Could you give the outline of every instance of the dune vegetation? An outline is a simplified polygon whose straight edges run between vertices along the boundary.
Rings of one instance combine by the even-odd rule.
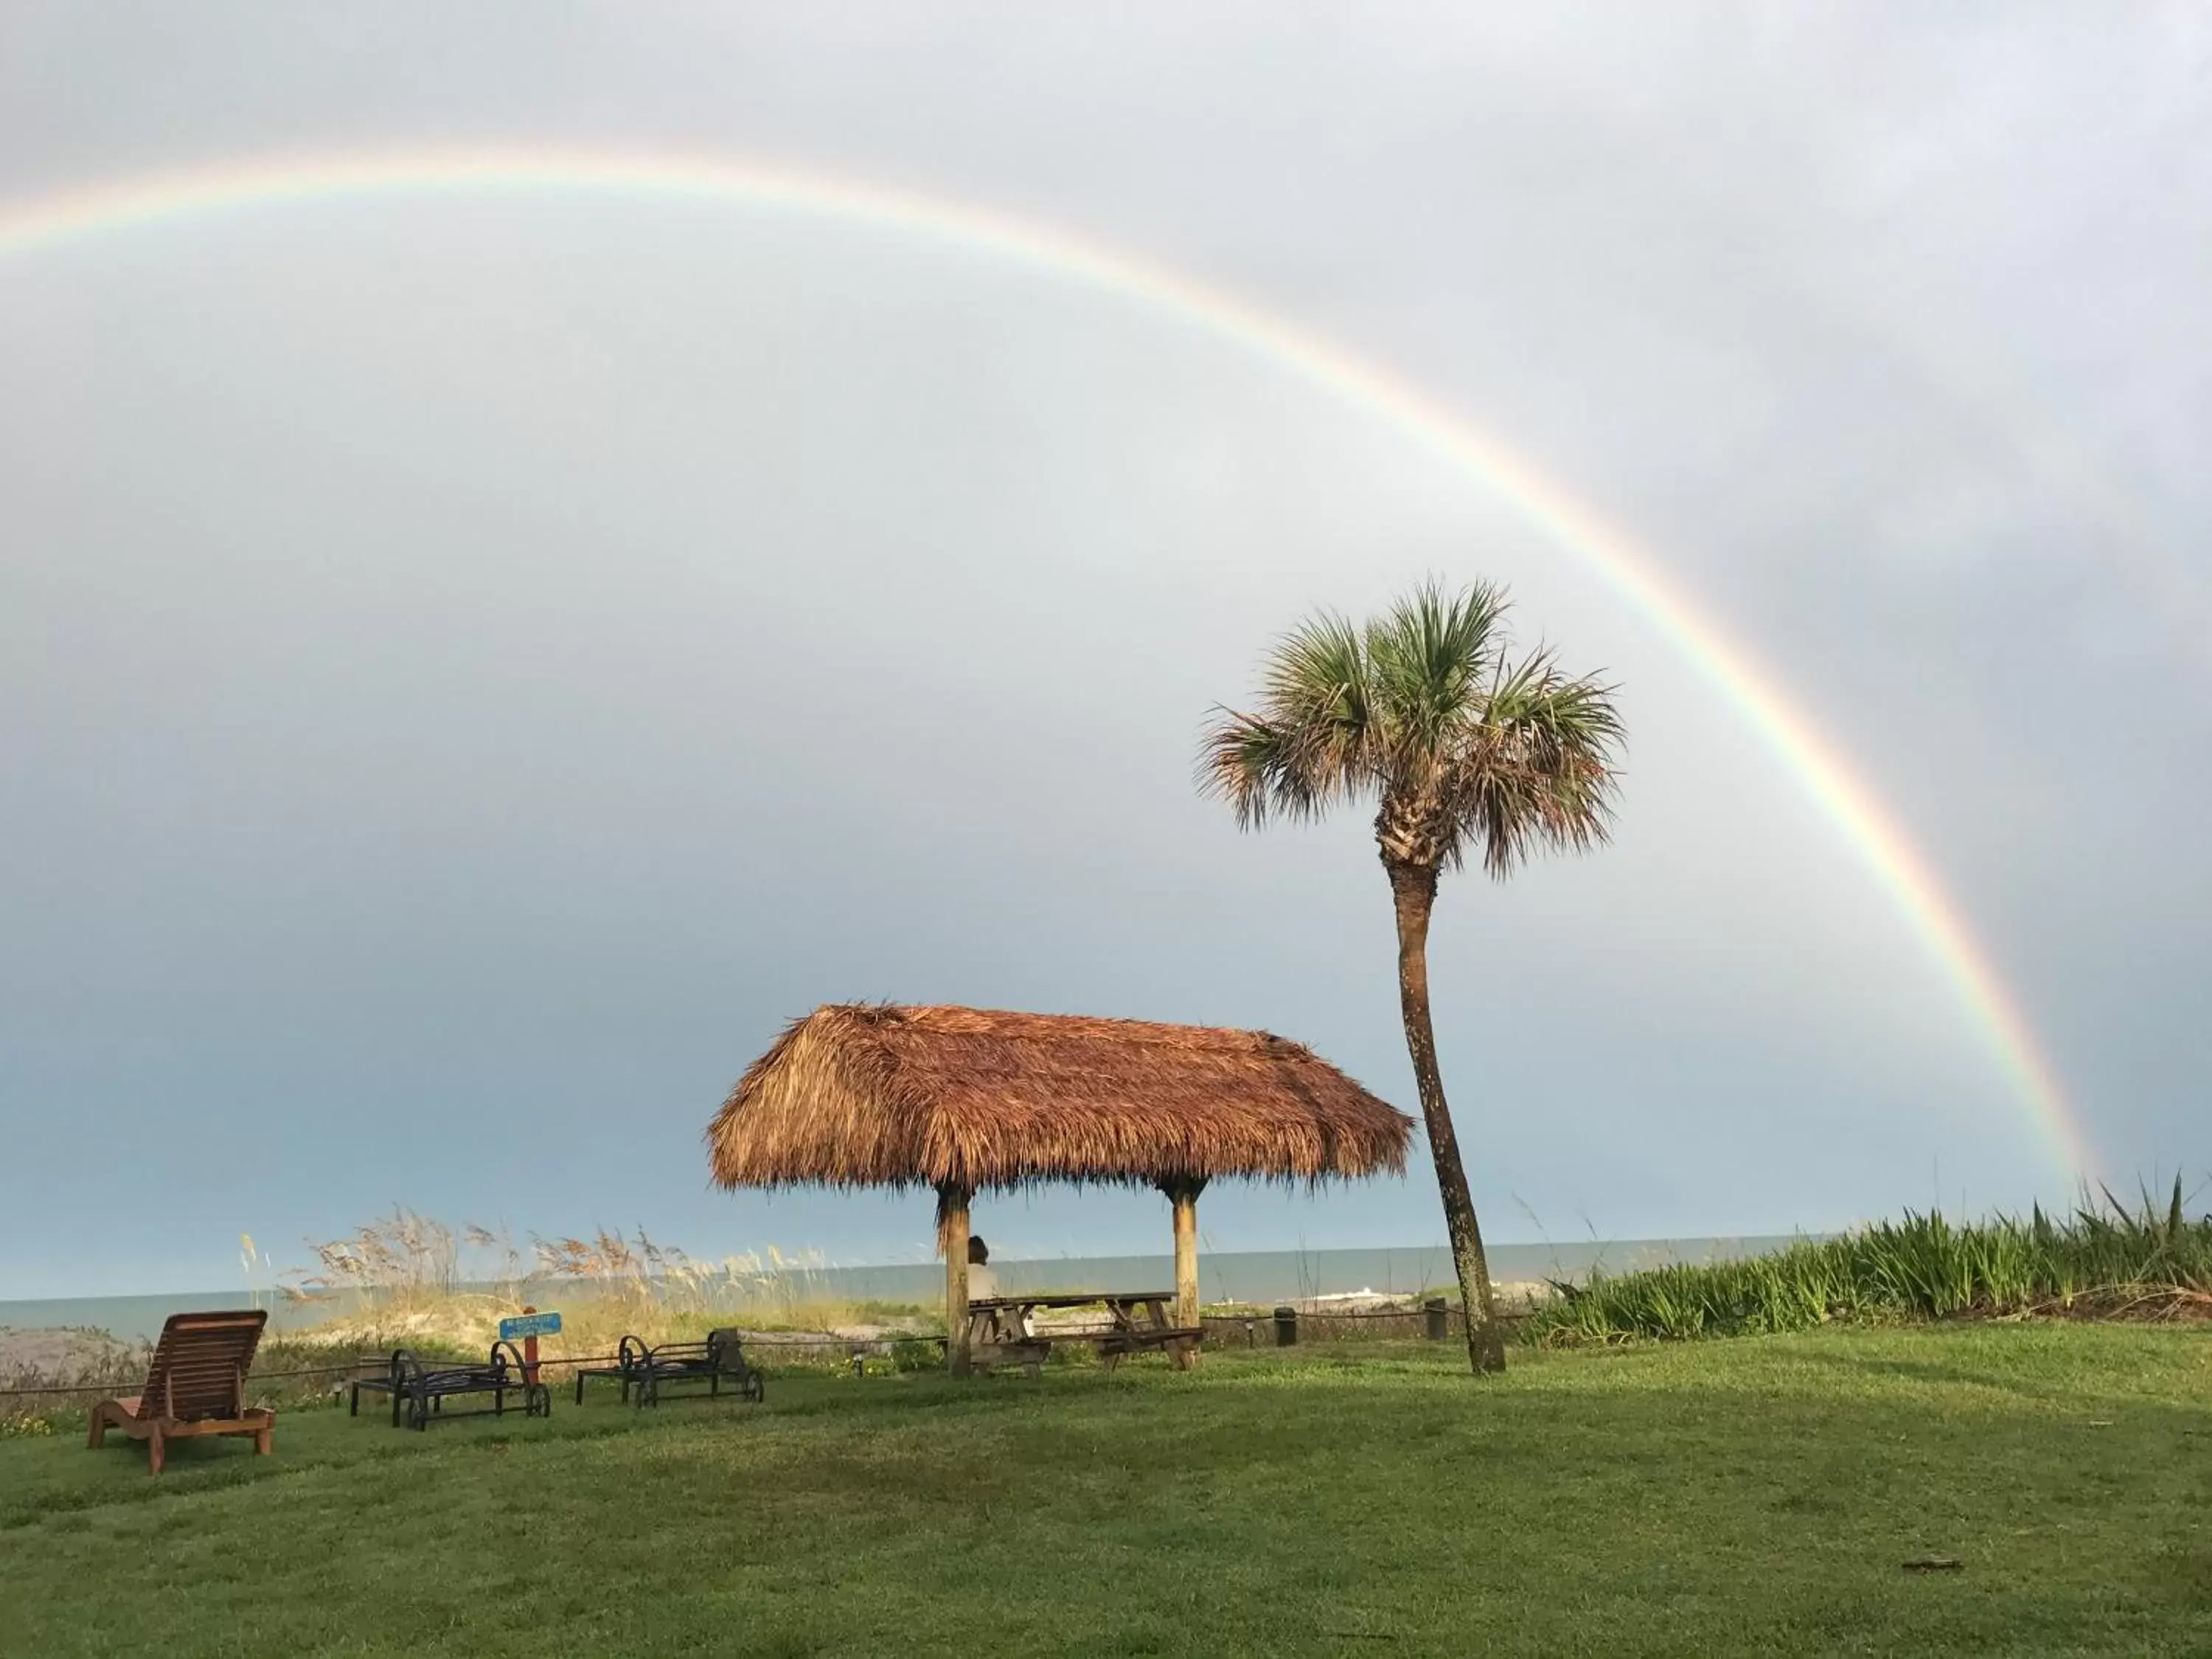
[[[923,1370],[941,1358],[941,1308],[839,1297],[809,1259],[769,1251],[708,1264],[642,1233],[533,1240],[528,1255],[483,1228],[453,1228],[404,1209],[314,1248],[318,1263],[257,1294],[282,1304],[286,1327],[264,1339],[254,1370],[258,1400],[283,1409],[325,1400],[369,1357],[400,1346],[448,1356],[482,1355],[504,1318],[536,1302],[561,1307],[564,1330],[541,1345],[549,1364],[610,1353],[625,1334],[654,1343],[697,1339],[720,1324],[751,1331],[780,1368],[842,1372],[858,1352],[874,1370]],[[2070,1212],[1954,1222],[1938,1213],[1911,1214],[1752,1257],[1558,1280],[1510,1304],[1506,1319],[1522,1352],[1792,1334],[1833,1325],[1893,1326],[1950,1321],[2212,1322],[2212,1216],[2187,1214],[2187,1195],[2179,1181],[2161,1200],[2087,1196]],[[83,1333],[63,1366],[0,1368],[0,1438],[76,1432],[91,1388],[132,1393],[143,1376],[150,1346]],[[1425,1324],[1416,1293],[1382,1309],[1307,1309],[1298,1328],[1304,1345],[1358,1345],[1419,1335]],[[1210,1342],[1231,1349],[1273,1342],[1272,1307],[1221,1304],[1204,1310]],[[496,1252],[483,1278],[464,1276],[467,1249]]]
[[[707,1262],[639,1231],[531,1238],[526,1247],[493,1229],[451,1225],[403,1207],[335,1239],[311,1244],[313,1266],[284,1273],[242,1291],[239,1304],[268,1307],[283,1317],[260,1344],[252,1376],[259,1403],[283,1408],[320,1399],[361,1370],[361,1358],[404,1346],[426,1354],[482,1358],[496,1337],[500,1321],[536,1303],[561,1309],[563,1329],[540,1344],[547,1361],[610,1354],[626,1334],[652,1343],[698,1339],[720,1324],[765,1334],[789,1364],[845,1364],[858,1337],[877,1355],[912,1367],[919,1350],[901,1338],[941,1333],[941,1312],[905,1304],[859,1300],[830,1293],[811,1258],[769,1250]],[[0,1365],[0,1437],[76,1432],[93,1389],[134,1394],[144,1377],[152,1345],[86,1331],[64,1345],[62,1364]],[[248,1262],[266,1260],[246,1239]]]
[[[399,1343],[476,1352],[491,1343],[501,1319],[534,1302],[559,1304],[563,1331],[543,1344],[548,1358],[608,1352],[625,1333],[654,1342],[697,1337],[715,1323],[738,1324],[754,1330],[824,1334],[842,1329],[935,1329],[923,1310],[908,1304],[854,1299],[834,1292],[811,1255],[769,1249],[708,1261],[654,1239],[641,1228],[628,1236],[598,1227],[581,1236],[532,1237],[526,1249],[506,1233],[470,1224],[454,1228],[404,1207],[313,1248],[314,1268],[283,1276],[275,1287],[290,1324],[330,1340],[351,1340],[369,1350]]]
[[[2057,1218],[2034,1208],[2025,1218],[2000,1215],[1972,1223],[1954,1223],[1939,1213],[1910,1214],[1831,1237],[1803,1240],[1771,1255],[1558,1283],[1521,1327],[1524,1340],[1547,1346],[1788,1333],[1843,1321],[1887,1322],[1970,1317],[2059,1317],[2150,1320],[2212,1317],[2212,1215],[2190,1218],[2179,1179],[2162,1203],[2145,1192],[2132,1207],[2106,1191]]]

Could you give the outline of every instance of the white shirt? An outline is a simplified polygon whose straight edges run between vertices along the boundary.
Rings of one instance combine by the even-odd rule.
[[[969,1296],[971,1302],[994,1299],[998,1294],[994,1275],[988,1264],[972,1263],[968,1267],[967,1278]]]

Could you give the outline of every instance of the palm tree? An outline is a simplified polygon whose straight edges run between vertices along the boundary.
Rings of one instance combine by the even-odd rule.
[[[1500,879],[1539,848],[1584,849],[1607,838],[1624,731],[1608,684],[1560,673],[1547,649],[1509,662],[1503,589],[1480,583],[1454,595],[1431,580],[1362,628],[1332,612],[1314,617],[1280,640],[1264,664],[1258,714],[1220,708],[1203,742],[1198,772],[1200,790],[1229,801],[1243,829],[1259,830],[1272,818],[1316,819],[1338,803],[1377,799],[1374,832],[1395,900],[1401,1012],[1464,1304],[1470,1360],[1477,1372],[1503,1370],[1505,1358],[1479,1227],[1437,1060],[1427,984],[1426,940],[1440,875],[1473,856]]]

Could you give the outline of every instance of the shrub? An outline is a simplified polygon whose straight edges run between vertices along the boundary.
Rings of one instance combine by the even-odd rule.
[[[2163,1206],[2144,1194],[2139,1208],[2130,1209],[2106,1191],[2056,1219],[2037,1207],[2025,1218],[1999,1215],[1978,1223],[1955,1224],[1939,1214],[1910,1213],[1832,1238],[1799,1240],[1778,1254],[1738,1261],[1666,1267],[1615,1276],[1595,1273],[1584,1284],[1553,1281],[1554,1297],[1536,1306],[1521,1328],[1524,1340],[1550,1346],[1797,1331],[1838,1319],[1918,1319],[2064,1313],[2143,1318],[2212,1312],[2212,1217],[2189,1219],[2179,1180]]]

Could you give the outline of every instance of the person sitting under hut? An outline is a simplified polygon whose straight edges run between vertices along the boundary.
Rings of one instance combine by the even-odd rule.
[[[994,1274],[988,1265],[988,1247],[981,1235],[970,1235],[968,1248],[969,1266],[968,1273],[969,1298],[971,1304],[995,1299],[999,1294]],[[1030,1320],[1025,1311],[1019,1322],[1019,1334],[1024,1337],[1032,1334]]]
[[[969,1297],[971,1303],[995,1299],[998,1294],[994,1275],[988,1265],[988,1247],[981,1235],[971,1235],[968,1242],[969,1269],[967,1278]]]

